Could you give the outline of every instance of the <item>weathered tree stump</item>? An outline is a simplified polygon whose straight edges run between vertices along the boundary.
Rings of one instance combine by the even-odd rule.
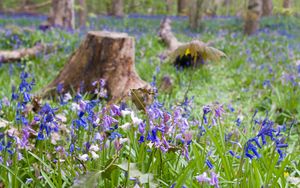
[[[249,0],[248,4],[248,8],[245,20],[244,33],[248,35],[251,35],[255,33],[259,28],[259,24],[262,13],[262,1],[260,0]]]
[[[124,33],[118,33],[94,31],[90,31],[79,47],[71,56],[59,74],[44,90],[44,96],[53,95],[56,88],[60,83],[62,87],[62,92],[66,92],[79,89],[79,88],[85,92],[93,93],[96,88],[92,83],[101,79],[105,80],[106,85],[104,86],[110,99],[115,100],[126,96],[134,89],[144,88],[147,89],[151,87],[148,84],[140,78],[136,72],[134,64],[135,58],[135,48],[134,38]]]
[[[49,17],[48,18],[48,24],[51,26],[58,26],[67,29],[74,29],[75,27],[75,21],[74,4],[74,0],[52,0],[52,6]]]

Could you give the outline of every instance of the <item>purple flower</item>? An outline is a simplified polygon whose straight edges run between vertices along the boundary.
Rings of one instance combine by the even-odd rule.
[[[206,182],[210,182],[210,178],[208,177],[206,172],[203,173],[203,174],[196,176],[196,180],[200,183]]]
[[[121,116],[121,112],[120,107],[119,107],[116,105],[112,104],[111,107],[111,115],[114,116]]]
[[[218,177],[216,173],[212,171],[211,174],[210,185],[216,186],[215,187],[215,188],[219,188],[219,186]]]
[[[204,106],[203,109],[203,115],[205,115],[209,113],[210,112],[211,112],[210,106]]]
[[[146,126],[147,125],[143,122],[141,122],[138,127],[139,132],[142,134],[144,134]]]
[[[224,112],[223,105],[218,105],[215,110],[215,116],[216,118],[220,118]]]
[[[104,115],[103,120],[102,126],[103,126],[105,130],[108,130],[113,124],[119,122],[117,120],[110,116],[106,115]]]
[[[203,174],[196,176],[196,180],[200,183],[211,183],[209,184],[216,187],[214,188],[219,188],[218,175],[214,172],[213,171],[210,173],[211,177],[210,178],[208,177],[206,172],[203,173]]]

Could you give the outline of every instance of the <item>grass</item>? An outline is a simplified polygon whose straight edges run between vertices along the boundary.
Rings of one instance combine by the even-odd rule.
[[[195,33],[187,29],[187,19],[175,17],[172,26],[177,37],[184,42],[196,38],[206,41],[214,41],[215,47],[225,52],[228,57],[219,62],[209,62],[199,69],[178,71],[168,62],[161,60],[159,56],[165,49],[156,36],[160,21],[158,17],[131,17],[123,19],[115,19],[108,17],[91,18],[88,29],[69,32],[59,30],[27,32],[11,25],[36,27],[44,18],[30,18],[31,22],[19,17],[0,17],[0,23],[2,30],[0,44],[2,49],[11,49],[31,46],[40,41],[53,43],[59,47],[57,52],[32,59],[25,59],[20,63],[2,64],[0,68],[0,97],[2,101],[0,111],[0,118],[10,122],[9,126],[0,127],[0,182],[8,187],[91,187],[95,184],[99,187],[132,187],[136,184],[147,187],[209,187],[213,182],[200,182],[196,180],[206,171],[210,181],[213,173],[217,173],[220,187],[297,187],[296,183],[299,178],[299,113],[300,109],[299,80],[299,67],[296,63],[299,58],[300,25],[297,18],[276,16],[262,19],[260,32],[248,38],[242,35],[242,21],[234,17],[205,19],[205,30]],[[172,92],[159,91],[156,102],[147,109],[147,113],[138,112],[129,102],[126,109],[106,105],[105,101],[93,101],[87,96],[61,104],[57,101],[42,101],[43,110],[38,113],[25,109],[30,106],[23,96],[27,91],[16,91],[21,97],[11,101],[12,85],[17,87],[21,83],[20,74],[24,71],[30,73],[29,78],[22,78],[29,84],[32,78],[36,80],[32,92],[36,93],[54,78],[62,67],[71,53],[79,44],[86,31],[99,29],[126,32],[136,37],[136,68],[141,78],[151,83],[156,77],[156,87],[160,86],[162,78],[167,75],[173,80]],[[118,113],[129,111],[132,115],[123,116]],[[185,92],[189,100],[185,101]],[[18,107],[18,102],[24,107]],[[258,144],[253,140],[258,139]]]

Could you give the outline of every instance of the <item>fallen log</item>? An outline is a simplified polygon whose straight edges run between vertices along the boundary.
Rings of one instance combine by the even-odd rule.
[[[14,50],[0,50],[0,63],[10,63],[19,61],[23,59],[24,58],[32,58],[36,56],[41,53],[47,54],[53,51],[54,49],[53,45],[45,44],[37,44],[37,45],[31,48],[25,48]]]
[[[109,99],[114,101],[129,96],[132,90],[142,88],[147,89],[151,88],[148,83],[142,80],[136,72],[134,65],[135,57],[135,49],[134,38],[129,36],[125,33],[102,32],[96,31],[90,31],[82,42],[79,47],[70,57],[68,61],[58,75],[43,91],[43,96],[55,96],[56,92],[56,87],[60,85],[62,93],[77,91],[93,93],[97,89],[97,85],[92,84],[102,79],[106,81],[104,87],[107,91]],[[145,95],[146,102],[149,99],[146,99],[148,95]]]
[[[185,43],[178,41],[172,31],[171,26],[171,21],[168,17],[162,20],[158,34],[163,43],[165,43],[167,47],[167,51],[165,54],[169,57],[171,61],[175,66],[184,67],[196,66],[202,64],[207,60],[218,61],[221,57],[226,56],[223,52],[215,48],[208,46],[210,45],[199,40],[192,40],[191,42]]]

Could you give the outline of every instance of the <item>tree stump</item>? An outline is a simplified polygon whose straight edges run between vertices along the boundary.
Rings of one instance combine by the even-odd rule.
[[[259,24],[262,13],[262,1],[260,0],[249,0],[248,4],[248,8],[245,20],[244,33],[248,35],[251,35],[255,33],[259,28]]]
[[[48,24],[51,26],[58,26],[67,29],[74,29],[75,27],[75,21],[74,4],[74,0],[52,0],[52,6],[48,20]]]
[[[136,72],[134,65],[135,57],[135,48],[134,38],[129,36],[125,33],[118,33],[94,31],[89,31],[85,39],[80,45],[78,49],[73,53],[59,74],[44,90],[44,96],[53,95],[56,88],[61,83],[62,92],[66,92],[80,89],[86,92],[94,92],[96,88],[92,83],[101,79],[105,79],[105,88],[110,99],[114,100],[125,97],[130,93],[132,89],[137,89],[142,88],[149,89],[150,87],[147,83],[140,78]]]

